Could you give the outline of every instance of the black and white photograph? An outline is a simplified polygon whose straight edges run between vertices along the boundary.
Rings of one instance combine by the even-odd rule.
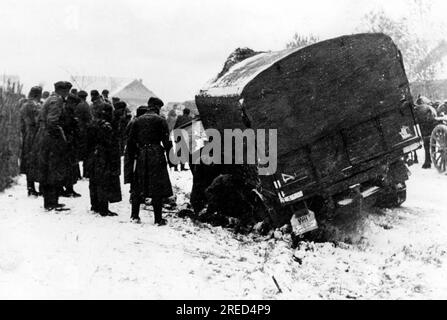
[[[258,318],[275,313],[274,301],[317,300],[447,300],[447,18],[447,1],[436,0],[0,0],[0,300],[103,300],[176,301],[170,313],[178,316]],[[207,306],[206,301],[222,301],[218,308]]]

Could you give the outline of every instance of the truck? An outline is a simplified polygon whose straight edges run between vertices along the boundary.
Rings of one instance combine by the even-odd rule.
[[[409,155],[422,147],[420,133],[416,124],[411,93],[401,53],[390,37],[383,34],[356,34],[323,41],[303,48],[289,49],[277,52],[262,52],[233,65],[226,73],[208,83],[195,97],[200,116],[199,126],[206,130],[211,128],[223,133],[227,129],[254,129],[277,130],[277,171],[269,175],[260,177],[261,186],[257,192],[270,209],[273,223],[279,226],[286,221],[291,221],[296,234],[301,235],[316,229],[320,219],[332,215],[340,207],[349,206],[355,200],[374,197],[374,202],[379,206],[394,207],[402,205],[406,199],[406,183],[409,178],[408,170],[405,160]],[[204,182],[203,175],[194,179],[202,191],[212,182],[208,174]],[[214,166],[214,178],[219,172],[219,166]]]

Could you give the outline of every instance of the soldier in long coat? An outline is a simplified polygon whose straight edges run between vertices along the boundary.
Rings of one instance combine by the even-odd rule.
[[[90,110],[93,118],[97,118],[97,114],[100,107],[101,108],[103,105],[104,100],[97,90],[91,90],[90,95],[91,99]]]
[[[166,224],[166,220],[162,219],[162,212],[163,198],[171,197],[173,193],[168,171],[166,157],[169,162],[169,153],[172,147],[172,143],[169,139],[169,132],[167,123],[165,119],[158,115],[159,110],[163,106],[163,102],[157,98],[150,98],[148,105],[148,112],[133,120],[130,127],[125,156],[125,183],[131,183],[131,198],[132,206],[131,219],[135,224],[140,222],[139,214],[140,206],[144,202],[146,198],[151,198],[154,211],[155,224],[160,225]]]
[[[114,203],[122,201],[120,181],[121,167],[119,146],[116,135],[112,129],[113,107],[109,104],[100,101],[96,104],[97,108],[96,116],[87,130],[87,148],[89,155],[87,158],[85,165],[89,174],[89,183],[91,206],[92,211],[98,213],[102,216],[117,216],[117,214],[109,210],[109,203]]]
[[[179,116],[176,121],[174,127],[174,129],[178,129],[187,124],[191,122],[192,122],[193,119],[190,114],[190,109],[186,108],[183,111],[183,115]],[[186,171],[186,168],[184,163],[180,163],[180,170],[182,171]],[[178,167],[176,165],[175,167],[175,171],[178,171]],[[192,137],[191,134],[189,138],[191,142]],[[189,165],[191,166],[191,161],[189,161]]]
[[[126,142],[126,130],[127,126],[131,119],[131,111],[127,108],[127,104],[123,101],[117,101],[114,105],[115,110],[114,111],[114,115],[113,128],[117,135],[119,141],[120,151],[121,157],[124,153],[124,150]]]
[[[75,116],[78,121],[79,132],[78,151],[78,160],[84,162],[87,157],[87,129],[90,124],[92,120],[92,116],[89,104],[87,103],[86,99],[88,95],[85,91],[81,90],[78,94],[80,100],[79,104],[75,107]],[[83,177],[86,177],[85,167],[83,170]]]
[[[55,83],[55,93],[48,98],[42,107],[39,117],[39,128],[36,137],[35,147],[33,151],[35,159],[33,162],[33,169],[36,179],[40,184],[40,188],[44,198],[44,208],[49,211],[55,210],[60,211],[66,210],[65,205],[58,202],[59,192],[65,181],[67,173],[67,166],[66,155],[68,147],[67,141],[62,126],[62,118],[65,101],[72,86],[69,82],[61,82]]]
[[[22,139],[21,159],[20,168],[21,173],[26,175],[27,181],[28,196],[38,196],[39,194],[35,188],[35,177],[32,176],[31,164],[33,160],[32,155],[32,151],[38,127],[38,117],[41,105],[40,106],[40,101],[42,94],[42,87],[34,87],[30,90],[28,98],[22,105],[20,109],[20,115]]]
[[[66,177],[64,185],[65,190],[62,190],[61,196],[77,198],[82,196],[74,190],[74,186],[80,178],[79,159],[78,153],[80,136],[79,129],[78,120],[75,115],[75,109],[81,100],[75,94],[70,93],[65,103],[62,118],[62,126],[67,142],[67,147],[66,160],[68,164]]]

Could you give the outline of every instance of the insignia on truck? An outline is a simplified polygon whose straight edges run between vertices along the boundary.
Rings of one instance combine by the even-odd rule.
[[[288,182],[296,180],[296,177],[291,175],[283,174],[282,175],[282,181],[283,179],[284,183],[288,183]]]
[[[407,126],[403,126],[401,129],[401,131],[399,133],[401,136],[403,140],[405,140],[412,137],[413,136],[409,127]]]

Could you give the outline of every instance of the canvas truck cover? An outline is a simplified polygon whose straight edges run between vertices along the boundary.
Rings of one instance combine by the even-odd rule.
[[[278,129],[278,156],[280,157],[331,134],[332,131],[347,129],[384,113],[400,108],[403,100],[411,101],[410,91],[400,52],[389,36],[382,34],[358,34],[329,40],[298,49],[289,49],[284,51],[260,53],[235,65],[223,76],[208,83],[195,98],[204,127],[221,130],[250,127],[256,129]]]

